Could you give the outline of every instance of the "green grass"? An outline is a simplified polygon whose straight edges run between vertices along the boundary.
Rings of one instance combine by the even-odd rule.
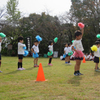
[[[23,63],[24,68],[26,68],[26,70],[21,71],[17,71],[17,61],[18,61],[17,57],[2,57],[2,68],[3,73],[0,73],[0,100],[100,100],[100,73],[94,71],[94,63],[89,61],[81,65],[81,72],[85,75],[76,77],[73,75],[74,69],[75,61],[71,61],[72,65],[70,66],[64,64],[64,61],[60,61],[60,59],[53,59],[53,66],[51,67],[47,66],[48,60],[48,58],[39,58],[39,62],[43,63],[42,64],[46,80],[47,79],[49,80],[46,82],[41,82],[35,83],[34,80],[36,80],[38,69],[39,68],[33,68],[33,58],[24,58]]]

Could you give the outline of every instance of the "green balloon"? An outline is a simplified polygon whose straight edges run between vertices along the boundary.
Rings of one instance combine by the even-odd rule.
[[[74,41],[75,40],[72,40],[72,44]]]
[[[5,37],[7,36],[3,33],[0,33],[0,37],[4,38]]]
[[[54,37],[54,41],[56,44],[58,40],[57,36],[55,39]]]
[[[96,37],[100,39],[100,34],[97,34]]]
[[[73,54],[72,50],[69,54],[68,52],[68,56],[74,55]]]
[[[51,51],[46,54],[49,56],[50,56],[54,53]]]

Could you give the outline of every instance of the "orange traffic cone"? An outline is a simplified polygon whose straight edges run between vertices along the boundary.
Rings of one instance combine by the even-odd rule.
[[[46,81],[45,78],[42,66],[41,62],[39,65],[39,67],[37,77],[36,81]]]
[[[83,63],[86,63],[85,58],[84,56],[83,61]]]

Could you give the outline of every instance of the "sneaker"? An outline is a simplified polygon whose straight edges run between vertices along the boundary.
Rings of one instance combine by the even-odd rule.
[[[100,70],[99,69],[95,69],[96,72],[100,72]]]
[[[74,73],[74,76],[79,76],[79,74],[78,73]]]
[[[68,64],[68,62],[65,62],[65,64]]]
[[[39,65],[35,65],[38,67],[39,67]]]
[[[21,69],[24,70],[26,69],[22,67]]]
[[[37,67],[37,65],[34,65],[34,67]]]
[[[50,64],[48,63],[49,66],[53,66],[50,62]]]
[[[97,70],[100,70],[99,66],[98,68],[97,66]],[[94,69],[96,70],[95,67]]]
[[[82,73],[78,73],[78,75],[84,75]]]
[[[18,70],[22,70],[22,68],[18,68]]]
[[[100,70],[99,66],[97,69]]]
[[[70,65],[71,65],[71,63],[67,63]]]
[[[1,71],[0,71],[1,74],[3,72]]]

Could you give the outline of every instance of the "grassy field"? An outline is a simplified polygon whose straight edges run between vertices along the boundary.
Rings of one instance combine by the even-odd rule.
[[[47,82],[43,82],[35,83],[34,80],[36,80],[38,69],[39,68],[33,68],[33,58],[24,58],[23,65],[26,70],[21,71],[17,71],[17,57],[2,57],[2,69],[3,73],[0,73],[0,100],[100,100],[100,73],[94,71],[94,63],[89,61],[81,65],[81,72],[85,75],[81,76],[75,76],[74,77],[73,72],[75,61],[71,61],[72,65],[70,66],[64,64],[64,61],[60,61],[60,59],[53,59],[53,67],[47,66],[48,60],[47,58],[40,58],[39,60],[42,64],[46,80],[47,78],[48,80]]]

